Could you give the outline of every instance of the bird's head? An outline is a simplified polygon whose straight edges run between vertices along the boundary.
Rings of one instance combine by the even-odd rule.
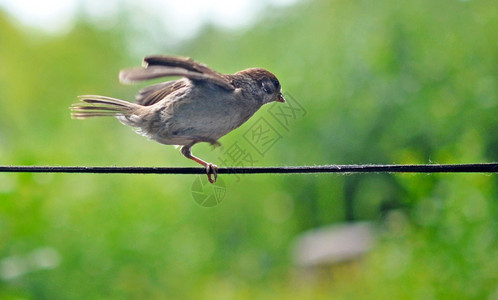
[[[254,91],[262,100],[263,104],[269,103],[274,101],[281,102],[285,102],[284,98],[281,91],[281,86],[279,81],[274,74],[264,69],[258,68],[251,68],[235,73],[238,75],[243,75],[249,77],[252,81],[251,85],[253,86]]]

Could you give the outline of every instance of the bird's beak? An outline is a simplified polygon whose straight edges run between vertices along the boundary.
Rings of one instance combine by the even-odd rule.
[[[282,93],[279,93],[275,100],[275,101],[280,102],[286,102],[284,97],[283,97]]]

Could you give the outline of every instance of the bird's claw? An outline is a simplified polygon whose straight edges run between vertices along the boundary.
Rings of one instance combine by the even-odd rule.
[[[215,165],[211,163],[208,163],[206,167],[206,171],[208,179],[210,183],[215,183],[217,179],[218,169],[219,168]],[[214,176],[214,180],[213,178]]]
[[[213,148],[214,149],[218,147],[222,147],[222,144],[220,142],[216,141],[214,141],[210,142],[210,143]]]

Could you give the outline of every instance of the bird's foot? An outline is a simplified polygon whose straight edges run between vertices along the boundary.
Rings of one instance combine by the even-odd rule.
[[[218,147],[222,147],[222,144],[220,142],[216,141],[210,141],[210,143],[213,148],[214,149]]]
[[[218,167],[215,165],[211,163],[207,163],[206,167],[206,171],[208,179],[210,183],[215,183],[217,179],[218,171]]]

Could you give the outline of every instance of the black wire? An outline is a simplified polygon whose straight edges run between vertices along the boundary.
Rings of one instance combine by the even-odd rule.
[[[498,173],[498,163],[481,163],[479,164],[442,164],[398,165],[337,165],[303,166],[263,167],[220,167],[217,174],[293,174],[316,173]],[[205,168],[187,167],[122,167],[112,166],[108,167],[96,166],[92,167],[82,166],[0,166],[0,173],[14,173],[18,172],[31,173],[82,173],[105,174],[206,174]]]

